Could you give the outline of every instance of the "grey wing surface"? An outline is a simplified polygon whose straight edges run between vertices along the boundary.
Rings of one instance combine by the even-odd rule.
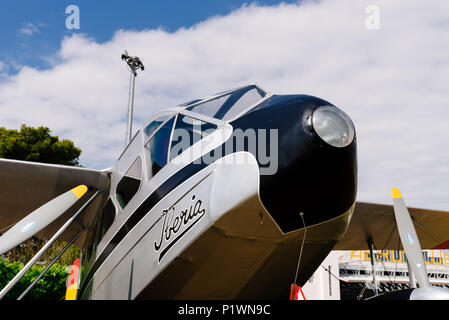
[[[367,240],[372,239],[375,245],[376,249],[384,249],[393,250],[402,248],[395,218],[393,205],[389,205],[361,202],[357,202],[349,225],[343,237],[337,244],[334,249],[337,250],[367,250]],[[422,249],[449,249],[449,212],[434,210],[414,208],[408,208],[411,217],[417,233]]]
[[[96,216],[101,209],[109,190],[110,181],[107,170],[97,170],[78,167],[5,159],[0,159],[0,233],[4,233],[7,229],[32,212],[52,199],[77,186],[84,184],[89,188],[86,194],[74,205],[47,227],[35,235],[39,237],[49,239],[95,192],[97,190],[101,191],[100,195],[88,206],[86,210],[64,233],[60,239],[68,242],[83,226],[87,226]],[[81,244],[86,234],[77,239],[76,245]]]

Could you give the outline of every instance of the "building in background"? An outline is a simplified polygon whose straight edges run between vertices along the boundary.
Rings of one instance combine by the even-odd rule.
[[[374,295],[373,277],[370,254],[369,250],[355,250],[353,251],[332,251],[310,279],[303,287],[303,289],[306,299],[315,300],[349,300],[364,299]],[[383,250],[374,252],[375,270],[379,293],[383,293],[389,291],[409,288],[410,282],[408,272],[406,256],[402,250]],[[449,288],[449,252],[441,250],[424,250],[423,252],[430,283],[435,286],[443,286]]]
[[[340,289],[339,266],[339,257],[347,251],[331,251],[330,253],[320,266],[310,278],[303,287],[303,290],[306,300],[340,300]]]

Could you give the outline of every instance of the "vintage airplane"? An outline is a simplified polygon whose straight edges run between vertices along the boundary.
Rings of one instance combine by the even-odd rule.
[[[111,168],[100,170],[0,159],[0,229],[22,220],[0,238],[1,254],[33,235],[48,238],[59,232],[60,239],[71,240],[82,249],[80,285],[76,299],[288,299],[291,282],[304,284],[332,249],[365,249],[368,243],[383,249],[394,249],[398,235],[392,206],[356,202],[357,180],[356,132],[353,123],[345,113],[327,101],[308,95],[276,95],[252,84],[164,110],[141,127]],[[449,248],[449,212],[410,209],[423,248]],[[45,223],[38,217],[47,216]]]

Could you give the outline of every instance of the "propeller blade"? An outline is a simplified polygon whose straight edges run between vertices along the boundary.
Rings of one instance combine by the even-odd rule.
[[[87,190],[86,185],[80,185],[46,203],[22,219],[4,234],[0,238],[0,255],[10,250],[29,238],[44,228],[59,217],[67,210],[80,198],[84,195]]]
[[[401,241],[411,268],[420,287],[430,287],[430,286],[419,240],[410,215],[400,192],[398,188],[393,188],[392,191],[395,216]]]

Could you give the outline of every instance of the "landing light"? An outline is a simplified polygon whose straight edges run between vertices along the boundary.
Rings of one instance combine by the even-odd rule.
[[[314,111],[312,118],[313,127],[318,136],[327,143],[335,147],[341,148],[347,146],[353,141],[355,132],[352,122],[347,115],[336,107],[328,106],[322,106]]]

